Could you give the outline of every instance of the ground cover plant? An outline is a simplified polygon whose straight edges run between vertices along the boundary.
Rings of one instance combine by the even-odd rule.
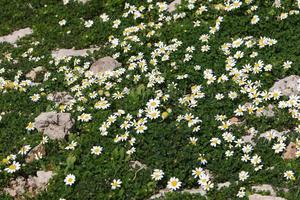
[[[300,200],[300,139],[300,99],[300,20],[299,15],[300,1],[259,0],[184,0],[180,1],[132,0],[21,0],[0,0],[0,199],[55,199],[59,200],[84,199],[200,199],[218,200],[231,199],[253,199]],[[6,36],[27,27],[31,32],[10,42]]]

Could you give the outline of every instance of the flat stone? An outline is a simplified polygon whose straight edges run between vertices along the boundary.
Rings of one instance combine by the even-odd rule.
[[[276,82],[275,83],[271,89],[270,87],[270,92],[276,91],[276,90],[280,91],[283,95],[288,96],[294,95],[298,95],[300,94],[299,87],[300,76],[294,75],[290,75],[292,76],[289,76],[279,80]]]
[[[82,56],[84,57],[88,55],[88,52],[92,52],[91,53],[100,49],[101,48],[89,48],[87,49],[76,50],[74,49],[60,49],[53,51],[52,52],[52,57],[56,60],[62,60],[68,57],[78,56]]]
[[[229,119],[230,123],[234,125],[238,125],[241,124],[241,120],[240,122],[239,119],[237,117],[233,117]]]
[[[243,138],[244,142],[252,144],[254,147],[256,144],[253,140],[255,137],[257,133],[256,131],[251,131],[251,129],[250,129],[248,130],[247,130],[245,135],[243,137],[242,135],[242,140]]]
[[[74,121],[71,117],[71,113],[63,113],[49,112],[45,112],[40,114],[36,119],[35,117],[35,127],[38,131],[43,133],[49,137],[51,139],[62,139],[68,134],[74,123]]]
[[[10,181],[9,186],[9,187],[4,188],[4,192],[11,196],[12,197],[16,198],[17,197],[23,195],[25,193],[26,179],[23,177],[18,177],[14,180]]]
[[[218,191],[219,190],[225,187],[228,187],[232,184],[229,182],[225,182],[223,183],[218,183],[217,186]]]
[[[34,81],[36,78],[37,74],[43,72],[44,70],[44,68],[40,66],[35,68],[34,68],[24,76],[27,78],[29,78]]]
[[[181,192],[183,193],[196,194],[200,194],[201,196],[205,196],[206,195],[206,191],[201,188],[193,188],[191,189],[186,189]]]
[[[168,12],[172,12],[176,10],[176,6],[180,4],[181,4],[181,0],[175,0],[169,4],[168,7]]]
[[[254,190],[256,192],[270,192],[271,197],[272,196],[276,196],[276,193],[272,186],[268,184],[261,184],[263,185],[258,185],[252,186],[252,190]]]
[[[0,43],[6,42],[11,44],[15,44],[18,40],[24,37],[33,33],[33,30],[32,29],[27,27],[27,28],[22,29],[15,31],[8,35],[0,37]]]
[[[31,150],[28,154],[25,160],[27,162],[25,163],[30,163],[34,161],[34,160],[38,160],[42,157],[46,155],[46,150],[44,145],[42,144],[40,144],[38,145]]]
[[[53,172],[51,171],[37,171],[37,175],[35,176],[30,176],[26,179],[23,177],[18,177],[14,180],[13,180],[9,183],[9,187],[5,188],[4,189],[4,193],[5,192],[15,199],[24,199],[23,195],[25,194],[32,198],[33,198],[42,191],[46,189],[48,183],[53,176]]]
[[[296,158],[297,148],[296,144],[292,142],[287,146],[285,153],[283,154],[283,158],[286,160],[291,160]]]
[[[74,100],[74,98],[66,92],[54,92],[56,93],[52,93],[47,96],[47,99],[54,102],[58,104],[71,105]]]
[[[249,200],[286,200],[286,199],[279,197],[270,196],[266,196],[258,194],[254,194],[249,196]]]
[[[97,60],[97,61],[93,63],[89,70],[94,73],[102,73],[108,71],[112,71],[116,68],[121,66],[121,63],[120,63],[111,57],[107,56],[102,58]]]
[[[197,194],[201,194],[199,195],[204,196],[206,195],[206,191],[205,191],[201,188],[193,188],[191,189],[185,189],[182,191],[180,192],[182,193]],[[149,199],[158,199],[164,197],[166,194],[167,193],[171,192],[171,190],[166,189],[162,189],[156,194],[152,195]]]

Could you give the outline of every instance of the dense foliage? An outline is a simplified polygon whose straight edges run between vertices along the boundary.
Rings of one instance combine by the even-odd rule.
[[[277,190],[277,195],[292,200],[300,199],[300,171],[299,158],[286,160],[281,157],[290,141],[300,146],[299,135],[300,129],[299,96],[288,97],[269,90],[277,80],[292,75],[300,75],[300,38],[299,1],[283,0],[280,5],[274,5],[274,1],[247,0],[243,1],[205,1],[195,0],[183,1],[174,12],[168,12],[168,4],[172,1],[160,2],[149,0],[91,0],[84,4],[76,1],[18,0],[0,0],[0,35],[5,35],[21,28],[32,27],[33,34],[19,40],[16,46],[6,43],[0,43],[0,160],[0,187],[4,188],[16,177],[33,175],[40,169],[53,171],[55,175],[51,180],[46,191],[39,194],[35,199],[146,199],[167,187],[174,191],[166,195],[165,199],[206,199],[198,194],[179,193],[185,189],[200,188],[206,192],[207,199],[247,199],[252,192],[251,185],[270,184]],[[63,140],[50,140],[29,125],[40,113],[49,111],[69,112],[76,121],[70,134]],[[104,75],[92,75],[88,70],[93,61],[106,56],[114,57],[122,66]],[[60,48],[87,48],[98,45],[100,49],[84,57],[73,57],[58,61],[52,58],[51,51]],[[66,91],[76,99],[71,105],[58,105],[47,99],[47,95],[56,91]],[[46,155],[30,164],[25,163],[26,153],[41,142],[46,145]],[[47,72],[39,74],[36,81],[42,84],[34,84],[24,76],[39,65]],[[280,132],[289,130],[287,135],[266,139],[258,136],[273,129]],[[257,116],[269,103],[274,106],[275,117]],[[255,133],[254,143],[244,142],[242,138],[247,132]],[[12,172],[6,170],[14,161],[21,164],[20,169]],[[64,181],[66,176],[72,174],[76,181],[68,186]],[[103,147],[99,156],[91,152],[92,147]],[[217,184],[229,181],[231,186],[218,189]],[[132,168],[132,163],[137,161],[145,167]],[[177,178],[175,185],[168,187],[172,177]],[[1,193],[0,199],[11,199],[7,194]],[[20,149],[27,145],[31,146],[24,154]],[[103,107],[96,108],[97,102],[104,100]],[[155,168],[162,177],[153,178]],[[232,117],[238,118],[239,124],[230,122]],[[114,189],[114,181],[121,181]],[[253,103],[248,108],[245,103]],[[286,187],[290,192],[283,192]]]

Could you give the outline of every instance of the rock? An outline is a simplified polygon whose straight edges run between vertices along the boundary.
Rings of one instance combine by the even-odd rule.
[[[223,183],[218,183],[217,186],[218,191],[219,190],[225,187],[228,187],[232,184],[229,182],[225,182]]]
[[[15,198],[16,197],[23,195],[25,193],[26,181],[24,177],[18,177],[14,180],[13,180],[9,183],[9,187],[5,188],[4,187],[4,192],[10,195],[10,196]]]
[[[269,196],[265,196],[257,194],[254,194],[249,196],[249,200],[286,200],[286,199],[279,197]]]
[[[38,160],[47,154],[46,153],[45,147],[42,143],[38,145],[31,150],[28,154],[25,160],[27,162],[25,163],[30,163],[34,161],[34,160]]]
[[[90,68],[90,71],[94,73],[104,72],[108,71],[112,71],[116,68],[121,66],[121,63],[118,62],[114,59],[111,57],[107,56],[100,59],[99,59],[95,62],[94,62]]]
[[[229,119],[229,120],[231,124],[236,125],[241,124],[241,123],[237,117],[233,117]]]
[[[40,114],[36,119],[35,117],[35,127],[39,132],[43,132],[46,135],[51,139],[62,139],[68,134],[74,123],[74,121],[71,117],[71,113],[63,113],[49,112],[45,112]]]
[[[74,100],[74,98],[66,92],[54,92],[56,93],[52,93],[47,96],[47,99],[54,102],[58,104],[71,105]]]
[[[44,68],[40,66],[38,67],[37,67],[33,69],[28,73],[24,76],[27,78],[29,78],[34,81],[36,78],[37,74],[43,72],[44,70]]]
[[[256,144],[253,140],[255,137],[257,133],[257,130],[253,129],[255,128],[251,128],[246,131],[246,135],[242,136],[242,138],[244,141],[244,142],[252,144],[254,147]]]
[[[171,192],[167,189],[161,189],[163,190],[159,190],[158,194],[153,195],[148,199],[157,199],[162,197],[165,196],[165,193]]]
[[[182,193],[197,194],[201,194],[199,195],[204,196],[206,195],[206,191],[205,191],[201,188],[194,188],[190,189],[186,189],[180,192]],[[171,192],[170,190],[166,189],[162,189],[156,194],[151,196],[149,199],[156,199],[164,197],[167,194],[165,193]]]
[[[28,28],[23,28],[25,29],[22,29],[15,31],[8,35],[0,37],[0,43],[5,42],[12,44],[14,44],[20,39],[24,37],[33,33],[32,29]]]
[[[33,179],[35,183],[38,188],[44,187],[49,181],[52,177],[53,176],[53,172],[51,171],[37,171],[37,176],[33,177]]]
[[[191,189],[186,189],[181,192],[183,193],[196,194],[200,194],[201,196],[205,196],[206,195],[206,191],[201,188],[195,188],[197,189],[193,188]]]
[[[295,75],[291,75],[276,82],[272,88],[270,88],[270,92],[276,91],[276,90],[280,91],[283,95],[289,96],[294,95],[298,95],[300,94],[299,87],[300,76]]]
[[[12,180],[9,184],[9,187],[5,188],[4,189],[4,193],[5,192],[11,196],[16,199],[25,199],[21,196],[25,194],[32,198],[36,196],[37,194],[46,189],[48,183],[52,177],[54,172],[50,171],[38,171],[36,176],[29,176],[27,180],[23,177],[17,177],[16,180]]]
[[[281,0],[275,0],[273,4],[273,6],[277,7],[275,8],[280,8],[281,6]]]
[[[176,6],[180,4],[181,4],[181,0],[175,0],[169,4],[168,7],[168,12],[172,12],[176,10]]]
[[[270,117],[274,117],[275,115],[274,109],[273,111],[274,106],[270,104],[267,108],[262,110],[262,112],[258,113],[256,113],[257,118],[258,117],[263,116]]]
[[[291,142],[287,147],[285,153],[284,152],[283,157],[286,161],[287,160],[295,159],[296,157],[297,147],[295,143]]]
[[[276,196],[276,193],[272,186],[267,184],[261,184],[263,185],[258,185],[252,186],[252,190],[254,190],[256,192],[270,192],[271,197],[272,196]]]
[[[52,51],[52,57],[56,60],[62,60],[68,57],[77,56],[87,56],[89,51],[90,53],[91,51],[91,53],[95,51],[101,49],[99,48],[89,48],[87,49],[76,50],[74,49],[61,49],[54,51]]]

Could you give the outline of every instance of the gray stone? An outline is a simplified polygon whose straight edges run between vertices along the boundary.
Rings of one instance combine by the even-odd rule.
[[[180,4],[181,4],[181,0],[175,0],[169,4],[168,7],[168,12],[172,12],[176,10],[176,6]]]
[[[13,180],[9,183],[9,187],[5,188],[4,187],[4,191],[12,197],[16,199],[25,199],[25,198],[21,196],[25,194],[32,198],[36,196],[37,194],[46,189],[48,183],[52,177],[54,172],[50,171],[37,171],[37,175],[35,176],[29,176],[27,180],[23,177],[18,177],[14,180]]]
[[[68,134],[74,123],[74,121],[71,117],[71,113],[63,113],[49,112],[45,112],[40,114],[36,119],[35,117],[35,127],[39,132],[43,132],[46,135],[51,139],[62,139]]]
[[[108,71],[112,71],[116,68],[121,66],[121,63],[120,63],[111,57],[107,56],[100,59],[99,59],[95,62],[94,62],[90,68],[90,72],[91,71],[94,73],[102,73]]]
[[[5,188],[4,187],[4,192],[11,196],[12,197],[16,198],[17,197],[23,195],[25,193],[26,179],[23,177],[18,177],[14,180],[13,180],[9,183],[9,187]]]
[[[190,189],[185,189],[182,191],[180,192],[182,193],[197,194],[201,194],[199,195],[204,196],[206,195],[206,191],[201,188],[194,188]],[[171,192],[171,190],[166,189],[162,189],[156,194],[152,195],[149,199],[156,199],[164,197],[166,194],[167,193]]]
[[[40,66],[39,67],[33,68],[30,72],[25,75],[26,78],[29,78],[34,81],[36,78],[37,74],[43,72],[44,70],[44,68]]]
[[[15,44],[18,40],[24,37],[33,33],[32,29],[28,28],[23,28],[25,29],[22,29],[15,31],[8,35],[0,37],[0,43],[6,42],[11,44]]]
[[[276,90],[280,91],[283,95],[289,96],[294,95],[298,95],[300,94],[299,87],[300,76],[295,75],[291,75],[291,76],[286,77],[277,81],[271,89],[270,87],[270,92],[272,92]]]
[[[283,154],[283,158],[286,160],[291,160],[296,158],[297,148],[296,144],[292,142],[287,146],[285,153]]]
[[[252,186],[252,190],[254,190],[256,192],[270,192],[271,197],[272,196],[276,196],[276,193],[272,186],[267,184],[261,184],[263,185],[258,185]]]
[[[71,105],[74,100],[74,98],[66,92],[54,92],[56,93],[52,93],[47,96],[47,99],[52,101],[58,104]]]
[[[225,182],[223,183],[218,183],[217,186],[218,191],[219,190],[225,187],[228,187],[232,184],[229,182]]]
[[[25,163],[30,163],[34,161],[34,160],[38,160],[42,157],[46,155],[46,152],[45,147],[42,143],[38,145],[31,150],[28,154],[25,160],[27,162]]]
[[[88,52],[92,52],[91,53],[95,51],[101,49],[99,48],[90,48],[86,49],[77,50],[73,49],[60,49],[53,51],[52,52],[52,57],[56,60],[62,60],[68,57],[79,56],[83,56],[83,57],[88,55]]]
[[[280,197],[268,196],[261,195],[257,194],[254,194],[249,196],[249,200],[287,200],[285,199]]]

